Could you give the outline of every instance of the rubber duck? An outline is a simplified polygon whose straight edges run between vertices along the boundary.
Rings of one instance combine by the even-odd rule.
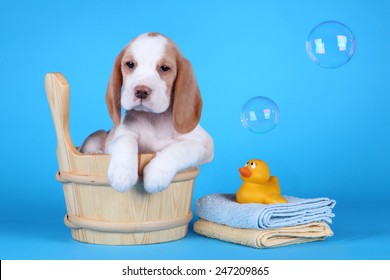
[[[281,196],[281,192],[277,176],[270,176],[270,171],[268,165],[264,161],[256,159],[252,159],[246,163],[244,167],[239,168],[240,176],[243,182],[236,195],[236,201],[240,203],[259,203],[266,204],[283,203],[287,203],[287,200]]]

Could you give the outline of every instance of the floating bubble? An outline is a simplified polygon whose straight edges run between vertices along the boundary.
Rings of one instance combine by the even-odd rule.
[[[306,51],[310,58],[318,65],[327,68],[336,68],[341,66],[348,62],[352,57],[355,51],[356,45],[355,37],[349,28],[345,25],[339,22],[333,21],[327,21],[316,26],[310,33],[306,43]]]
[[[243,106],[241,112],[241,121],[244,127],[248,128],[251,132],[258,133],[266,133],[272,130],[277,124],[279,120],[279,110],[276,104],[270,99],[266,97],[259,96],[251,99],[246,102]]]

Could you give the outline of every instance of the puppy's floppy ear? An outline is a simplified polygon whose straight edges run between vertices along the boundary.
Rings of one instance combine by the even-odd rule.
[[[199,88],[197,83],[191,63],[187,59],[180,55],[177,59],[177,75],[174,87],[173,96],[173,123],[176,131],[183,134],[191,131],[198,125],[201,115],[202,105],[202,101]]]
[[[125,49],[116,57],[114,65],[109,81],[107,88],[106,95],[106,102],[110,116],[115,126],[119,125],[121,120],[121,105],[120,101],[121,95],[121,90],[123,81],[121,68],[121,64],[123,56],[125,52]]]

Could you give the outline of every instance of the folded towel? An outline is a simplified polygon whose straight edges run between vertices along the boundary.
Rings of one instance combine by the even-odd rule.
[[[235,194],[212,194],[202,197],[196,201],[195,210],[197,215],[201,218],[205,220],[238,228],[251,228],[255,229],[262,228],[273,228],[298,225],[313,222],[325,222],[332,223],[331,218],[334,217],[332,210],[336,202],[328,198],[319,198],[305,199],[289,196],[283,196],[289,203],[275,204],[263,204],[255,203],[241,204],[235,201]]]
[[[333,235],[333,233],[329,226],[324,222],[316,222],[290,227],[283,227],[275,229],[244,229],[234,228],[200,219],[194,223],[194,231],[199,234],[208,237],[220,240],[257,248],[266,248],[311,242],[315,241],[324,240],[325,238]]]

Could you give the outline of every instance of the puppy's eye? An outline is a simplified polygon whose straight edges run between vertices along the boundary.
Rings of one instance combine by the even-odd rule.
[[[134,62],[130,61],[128,61],[127,63],[126,61],[126,65],[129,69],[133,69],[135,66]]]
[[[164,65],[160,67],[160,69],[162,72],[166,72],[170,70],[170,67],[169,67],[165,65]]]

